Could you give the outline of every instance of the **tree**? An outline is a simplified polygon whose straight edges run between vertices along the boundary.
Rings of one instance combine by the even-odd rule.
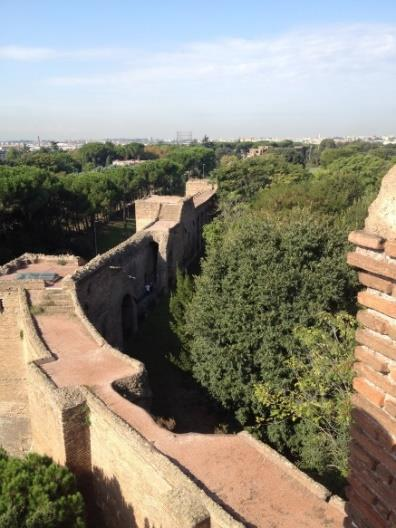
[[[337,148],[337,144],[335,143],[334,139],[330,138],[324,138],[320,143],[319,147],[319,151],[321,152],[326,149],[335,149]]]
[[[170,151],[167,157],[171,160],[181,165],[184,172],[188,172],[191,176],[202,177],[203,167],[205,168],[205,172],[206,176],[211,170],[213,170],[216,164],[216,160],[214,150],[201,146],[180,146],[182,147],[177,147]]]
[[[185,180],[182,168],[179,164],[169,159],[163,159],[148,161],[137,166],[136,169],[136,175],[147,189],[148,190],[162,194],[179,194],[183,192]]]
[[[29,152],[22,155],[19,160],[20,164],[37,167],[55,173],[73,173],[81,171],[81,163],[69,153],[58,150],[40,149],[39,151]]]
[[[194,376],[217,400],[234,412],[242,424],[255,424],[254,384],[267,381],[278,389],[282,387],[288,374],[283,360],[289,356],[293,340],[293,330],[296,325],[311,326],[315,314],[323,310],[334,311],[351,307],[354,297],[356,282],[344,259],[345,243],[344,233],[329,218],[319,217],[306,210],[296,210],[285,217],[265,217],[257,219],[249,213],[242,213],[236,220],[225,223],[219,220],[214,222],[214,229],[210,229],[211,236],[207,236],[207,256],[203,263],[202,274],[196,279],[194,296],[187,308],[187,333],[192,336],[191,346],[192,370]]]
[[[98,142],[92,142],[84,145],[79,149],[75,152],[75,156],[85,165],[88,163],[92,163],[94,167],[101,166],[105,166],[106,162],[110,162],[117,158],[117,153],[116,148],[113,143],[109,142],[102,143]]]
[[[315,323],[312,327],[296,327],[293,332],[296,339],[295,349],[286,364],[292,374],[288,387],[273,393],[266,383],[258,383],[253,390],[259,405],[268,410],[262,416],[269,414],[267,425],[268,436],[282,451],[286,447],[296,457],[300,466],[306,469],[314,469],[319,474],[332,481],[332,487],[336,486],[341,487],[348,471],[348,451],[350,420],[350,398],[352,391],[354,337],[356,326],[355,318],[344,312],[339,312],[334,315],[323,312],[317,315]],[[279,422],[283,423],[283,435],[279,434]],[[263,422],[259,415],[258,423]]]
[[[189,347],[188,347],[191,337],[187,330],[186,321],[186,312],[188,305],[191,301],[193,296],[193,280],[189,275],[184,273],[179,269],[177,269],[176,280],[176,289],[171,295],[169,304],[171,317],[170,326],[172,330],[179,338],[181,346],[181,349],[177,355],[173,357],[174,362],[181,368],[184,370],[190,371],[192,367],[191,359],[189,356]]]
[[[144,152],[145,148],[143,144],[136,142],[132,142],[125,145],[120,145],[116,147],[117,157],[127,160],[128,159],[140,159],[144,156]]]
[[[301,165],[296,165],[288,163],[280,156],[273,154],[262,157],[251,158],[240,160],[232,156],[225,158],[220,167],[213,172],[213,177],[217,179],[219,186],[219,190],[221,201],[229,204],[250,201],[258,191],[275,183],[290,183],[302,180],[307,179],[308,174]]]
[[[85,528],[83,498],[77,489],[75,477],[69,470],[54,463],[50,458],[40,456],[36,454],[29,454],[23,459],[14,458],[7,455],[5,451],[0,450],[0,528]]]

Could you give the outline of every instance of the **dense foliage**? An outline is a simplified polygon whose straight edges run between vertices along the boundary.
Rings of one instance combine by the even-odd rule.
[[[69,470],[53,463],[51,459],[34,454],[29,454],[23,459],[14,458],[7,455],[4,451],[0,450],[0,528],[85,528],[83,499],[76,486],[75,478]]]
[[[344,257],[345,242],[340,227],[331,224],[330,219],[315,216],[307,211],[297,210],[285,218],[265,216],[258,218],[249,214],[223,224],[221,230],[211,237],[201,276],[196,279],[194,296],[187,312],[188,329],[193,338],[191,349],[194,376],[225,406],[234,410],[242,424],[252,424],[255,417],[254,384],[266,381],[276,390],[283,388],[286,374],[283,362],[294,346],[293,330],[298,325],[311,326],[318,311],[335,311],[348,308],[353,298],[354,275],[347,268]]]
[[[249,200],[260,190],[274,183],[291,183],[295,181],[299,181],[307,177],[307,173],[301,165],[287,163],[283,158],[270,153],[268,156],[251,158],[240,160],[235,157],[230,157],[224,158],[222,163],[212,176],[218,180],[220,197],[222,201],[226,200],[231,204]]]
[[[340,146],[328,140],[311,152],[311,166],[307,160],[296,163],[286,161],[288,145],[270,147],[264,157],[241,159],[227,153],[214,173],[219,183],[221,214],[205,231],[206,256],[202,263],[202,272],[187,292],[184,278],[173,297],[184,302],[170,304],[174,317],[173,327],[183,341],[182,366],[188,365],[193,375],[225,409],[231,410],[243,426],[291,457],[301,467],[322,477],[327,484],[338,491],[346,474],[349,433],[349,401],[351,389],[355,302],[357,282],[354,273],[346,266],[347,235],[350,230],[361,227],[368,205],[377,191],[382,176],[394,161],[395,150],[379,146],[368,148],[363,144]],[[325,163],[314,167],[323,157]]]

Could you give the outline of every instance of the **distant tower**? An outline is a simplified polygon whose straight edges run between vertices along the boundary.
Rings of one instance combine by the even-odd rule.
[[[182,144],[186,144],[188,145],[192,143],[192,131],[177,131],[176,140],[177,144],[182,145]]]

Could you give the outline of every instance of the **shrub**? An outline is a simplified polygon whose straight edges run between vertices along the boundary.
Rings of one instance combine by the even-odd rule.
[[[69,470],[54,463],[50,458],[40,456],[36,454],[28,454],[24,459],[19,459],[8,456],[4,451],[0,449],[0,528],[85,528],[84,503],[81,495],[77,490],[75,478]]]

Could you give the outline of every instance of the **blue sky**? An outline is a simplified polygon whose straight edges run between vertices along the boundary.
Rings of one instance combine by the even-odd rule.
[[[41,136],[45,138],[174,137],[176,130],[191,130],[198,139],[205,133],[212,137],[265,136],[363,135],[396,133],[396,2],[388,1],[266,1],[202,0],[195,2],[169,0],[165,2],[70,0],[66,2],[0,0],[0,139]]]

